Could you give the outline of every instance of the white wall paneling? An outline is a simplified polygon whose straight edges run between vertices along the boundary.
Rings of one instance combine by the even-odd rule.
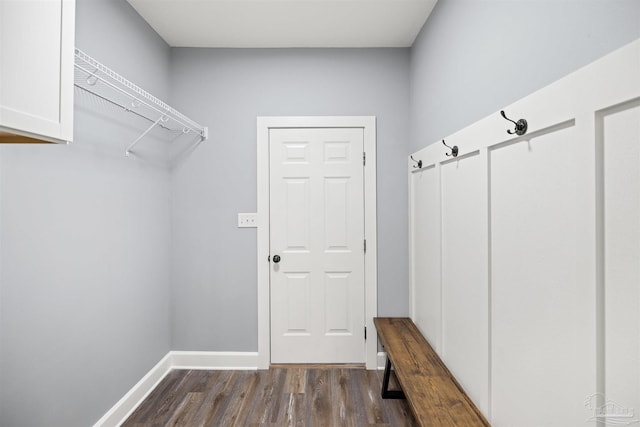
[[[461,155],[454,159],[444,155],[449,150],[436,143],[412,154],[426,166],[418,171],[409,159],[411,298],[412,317],[474,401],[495,426],[573,426],[594,425],[594,421],[635,421],[640,407],[640,39],[504,109],[509,117],[529,120],[529,131],[521,137],[504,132],[514,126],[496,113],[444,139],[451,145],[459,145]]]
[[[599,261],[603,278],[599,283],[604,309],[598,326],[603,327],[603,357],[601,381],[605,396],[624,408],[636,408],[636,415],[640,410],[640,191],[640,99],[600,111],[596,116],[598,160],[598,182],[601,190],[599,203],[603,206],[598,219],[602,232],[602,248]]]
[[[590,181],[578,175],[587,167],[580,159],[584,141],[577,136],[575,126],[557,126],[526,136],[510,144],[497,147],[491,151],[491,175],[492,317],[493,417],[503,425],[512,425],[522,418],[541,422],[539,408],[544,407],[553,414],[556,425],[576,425],[576,414],[581,414],[584,398],[594,391],[595,384],[585,373],[594,371],[593,357],[587,357],[594,346],[594,338],[584,333],[584,328],[593,329],[593,300],[589,296],[589,273],[594,273],[589,264],[590,245],[579,244],[582,233],[590,227],[588,216],[582,214],[590,209],[589,201],[577,187],[593,185]],[[552,399],[549,390],[557,393]]]
[[[430,165],[411,174],[410,178],[411,196],[410,216],[411,262],[411,281],[414,285],[411,290],[411,311],[413,319],[420,330],[438,351],[441,347],[441,309],[440,268],[440,210],[433,207],[429,203],[439,203],[440,198],[439,165]]]
[[[442,287],[442,358],[454,375],[461,379],[461,383],[482,411],[488,410],[488,309],[487,250],[487,180],[477,179],[487,174],[486,157],[477,151],[442,164],[441,173],[441,228],[442,283],[447,285]],[[468,354],[475,354],[470,360]]]

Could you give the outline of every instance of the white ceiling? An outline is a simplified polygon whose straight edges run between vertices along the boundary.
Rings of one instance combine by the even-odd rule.
[[[292,47],[407,47],[411,45],[431,12],[437,0],[127,0],[150,25],[171,47],[265,48]]]

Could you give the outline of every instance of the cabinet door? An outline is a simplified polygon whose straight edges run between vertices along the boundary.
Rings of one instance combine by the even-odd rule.
[[[73,126],[73,77],[75,14],[75,2],[71,0],[1,0],[0,5],[0,140],[7,140],[6,134],[16,134],[52,142],[63,142],[72,140]]]

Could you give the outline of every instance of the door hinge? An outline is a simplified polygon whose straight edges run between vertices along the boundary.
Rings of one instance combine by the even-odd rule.
[[[363,243],[363,248],[365,253],[366,253],[367,247],[366,238]]]
[[[363,166],[366,166],[366,152],[363,152]]]
[[[367,337],[367,328],[365,324],[364,329],[364,338],[366,341]]]

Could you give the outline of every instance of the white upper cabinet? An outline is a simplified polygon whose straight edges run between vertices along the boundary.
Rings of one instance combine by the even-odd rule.
[[[67,142],[73,139],[73,96],[75,13],[75,0],[0,0],[0,142]]]

